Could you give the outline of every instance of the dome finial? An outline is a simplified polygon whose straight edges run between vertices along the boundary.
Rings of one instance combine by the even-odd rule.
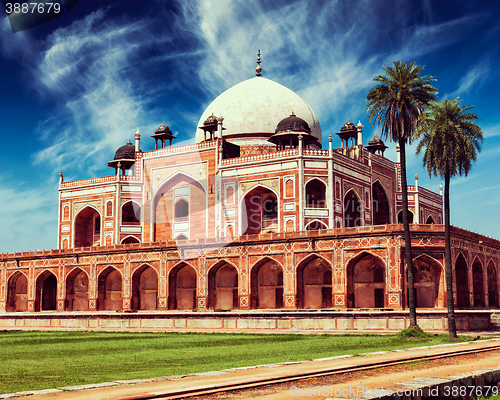
[[[258,65],[256,69],[256,76],[261,76],[261,73],[262,69],[260,65],[261,61],[260,54],[261,56],[260,49],[258,50],[257,63]]]

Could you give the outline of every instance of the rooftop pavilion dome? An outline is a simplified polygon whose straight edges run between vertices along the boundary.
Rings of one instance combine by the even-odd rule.
[[[322,141],[322,134],[320,125],[316,115],[309,105],[301,97],[291,90],[278,83],[260,76],[256,76],[240,83],[230,88],[217,97],[206,109],[200,117],[197,127],[201,127],[210,116],[223,117],[223,125],[225,129],[222,135],[224,139],[239,145],[273,145],[267,141],[275,132],[277,126],[284,116],[294,113],[307,123],[313,136],[318,140],[320,146]],[[202,129],[196,129],[196,143],[204,142],[204,133]],[[259,63],[257,74],[260,75],[261,68]]]

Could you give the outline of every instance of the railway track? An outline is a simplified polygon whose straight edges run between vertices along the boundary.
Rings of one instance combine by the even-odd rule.
[[[484,347],[471,349],[453,349],[435,354],[423,356],[413,355],[407,355],[394,360],[378,362],[372,362],[355,365],[333,367],[306,372],[286,374],[280,376],[261,379],[248,379],[240,380],[229,383],[222,383],[195,387],[177,390],[171,390],[160,392],[152,392],[139,395],[116,398],[112,400],[137,400],[160,399],[183,399],[195,396],[210,395],[216,393],[256,388],[262,386],[285,383],[304,379],[334,375],[367,370],[398,365],[418,361],[434,360],[451,357],[486,352],[494,350],[500,350],[500,343],[498,344],[492,344]]]

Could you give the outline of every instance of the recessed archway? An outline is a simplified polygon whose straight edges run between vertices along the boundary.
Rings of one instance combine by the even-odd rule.
[[[416,297],[416,308],[427,308],[444,307],[444,299],[439,297],[442,267],[438,262],[425,255],[413,260],[414,278],[414,285]]]
[[[366,252],[364,252],[348,262],[346,270],[347,276],[347,306],[350,308],[385,308],[385,273],[386,267],[383,261],[378,257]]]
[[[379,225],[390,224],[390,208],[386,193],[380,182],[378,180],[372,184],[372,205],[373,225]]]
[[[238,273],[235,267],[226,262],[220,262],[210,269],[208,276],[208,307],[217,311],[219,310],[226,311],[238,308]]]
[[[266,257],[258,262],[251,270],[251,309],[278,309],[283,307],[283,269],[276,261]]]
[[[481,308],[485,307],[484,295],[483,276],[483,267],[481,263],[477,257],[474,261],[472,268],[473,278],[474,307],[475,308]]]
[[[101,219],[100,214],[94,207],[86,206],[76,215],[74,226],[74,247],[87,247],[95,245],[100,241],[101,227]]]
[[[50,271],[46,270],[37,277],[36,282],[36,292],[35,307],[35,311],[56,310],[57,302],[57,279],[55,275]]]
[[[328,229],[327,225],[321,221],[317,220],[314,220],[307,224],[306,229],[308,231],[318,230],[323,229]]]
[[[410,224],[412,224],[414,219],[414,215],[412,211],[410,210],[408,210],[408,219]],[[398,213],[397,217],[398,223],[403,223],[403,216],[402,211],[401,209]]]
[[[344,199],[344,227],[354,227],[362,225],[361,214],[362,209],[361,204],[358,197],[353,189],[350,189],[347,193]]]
[[[17,271],[9,278],[8,282],[6,310],[8,312],[23,312],[28,310],[28,301],[27,297],[28,293],[28,283],[27,278],[21,271]]]
[[[135,310],[157,310],[158,279],[158,275],[155,269],[148,265],[143,265],[134,272],[132,278],[132,301],[131,308]]]
[[[129,201],[124,203],[122,207],[122,225],[140,225],[141,207],[139,204],[134,201]]]
[[[298,308],[311,309],[332,308],[332,269],[330,263],[321,257],[314,255],[301,262],[297,269],[297,296]]]
[[[455,262],[455,274],[457,302],[457,308],[470,308],[469,293],[468,277],[467,268],[467,264],[464,257],[461,252],[457,258]]]
[[[190,265],[181,262],[180,264],[173,268],[169,275],[169,309],[186,310],[192,310],[196,309],[197,304],[196,300],[197,278],[196,270]]]
[[[243,235],[250,234],[259,234],[265,232],[278,230],[278,199],[276,194],[271,190],[262,186],[258,186],[246,193],[241,203],[242,208],[241,219],[241,230]]]
[[[68,276],[66,280],[66,309],[69,311],[84,311],[88,310],[88,279],[87,275],[83,270],[79,268],[75,268]]]
[[[98,310],[120,310],[123,308],[122,291],[122,277],[120,272],[116,269],[112,267],[108,267],[99,274],[98,281]]]
[[[488,278],[487,283],[488,281],[488,290],[489,308],[498,308],[498,296],[497,275],[496,268],[493,262],[491,260],[488,265],[487,274]]]
[[[429,225],[431,224],[435,224],[435,222],[432,216],[433,215],[429,215],[427,218],[425,223]]]
[[[315,178],[308,181],[306,185],[306,207],[311,208],[326,208],[326,186],[324,182]]]

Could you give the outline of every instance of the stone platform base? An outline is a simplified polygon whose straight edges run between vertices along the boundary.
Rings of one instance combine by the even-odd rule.
[[[381,331],[396,332],[409,326],[409,311],[364,311],[360,310],[346,311],[319,310],[311,311],[274,311],[193,312],[181,312],[177,311],[161,312],[50,312],[24,313],[6,313],[0,315],[0,329],[97,329],[164,330],[223,331],[227,330],[248,331],[301,331],[308,330],[321,332],[326,331],[360,332]],[[458,331],[486,331],[491,329],[491,311],[485,310],[456,311],[456,323]],[[417,312],[418,323],[424,331],[447,331],[447,310],[426,310]]]

